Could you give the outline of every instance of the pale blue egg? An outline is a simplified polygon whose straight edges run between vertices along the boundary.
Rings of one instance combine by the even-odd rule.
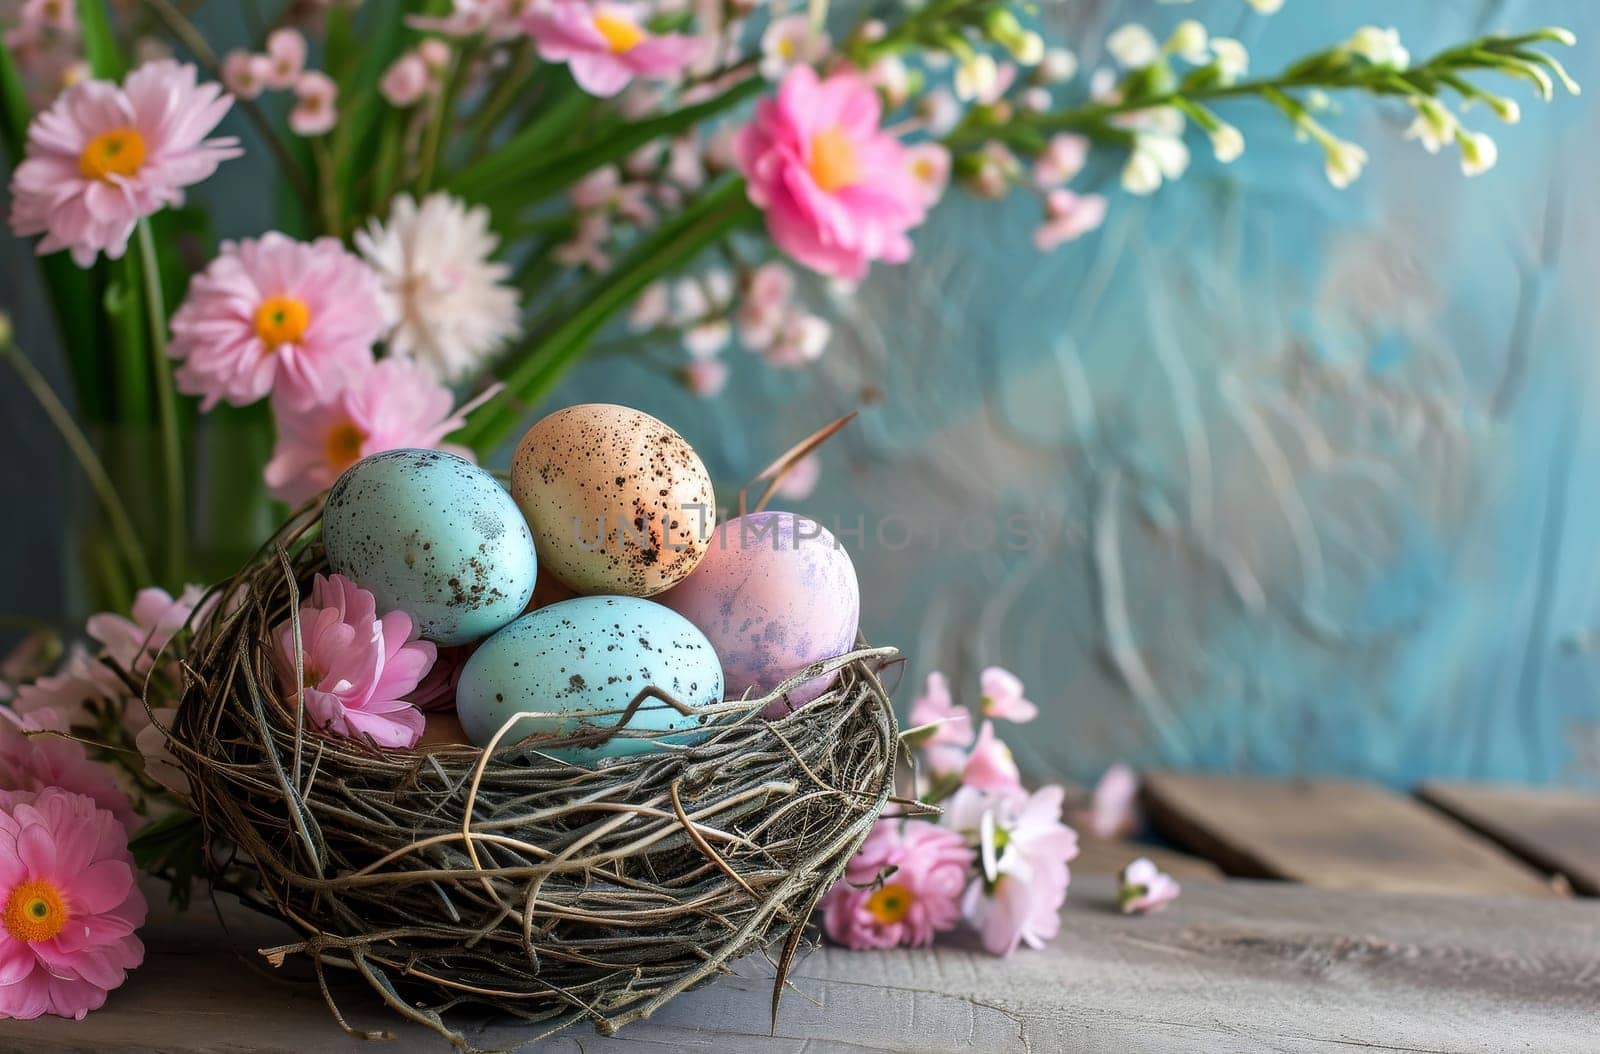
[[[522,617],[482,644],[467,662],[457,686],[457,713],[470,741],[483,747],[518,712],[567,713],[604,710],[623,711],[642,689],[652,685],[693,708],[722,701],[723,674],[712,646],[695,626],[678,613],[640,597],[594,596],[561,601]],[[627,729],[659,731],[692,730],[664,741],[688,744],[704,737],[705,718],[684,714],[658,699],[648,697],[628,722]],[[621,713],[597,717],[557,717],[523,718],[499,741],[505,746],[531,734],[550,732],[571,735],[585,728],[615,725]],[[539,746],[540,751],[570,761],[582,762],[661,749],[654,740],[615,736],[596,747]]]
[[[507,490],[488,472],[457,456],[436,450],[404,449],[376,453],[356,463],[337,480],[328,496],[321,525],[329,566],[374,594],[380,613],[401,609],[411,615],[422,637],[443,645],[458,645],[486,637],[511,622],[526,608],[534,588],[537,570],[534,544],[525,520]]]

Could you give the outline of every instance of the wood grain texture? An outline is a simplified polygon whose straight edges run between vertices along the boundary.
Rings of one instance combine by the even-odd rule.
[[[1159,915],[1129,918],[1114,912],[1110,880],[1093,876],[1075,881],[1061,936],[1048,948],[1001,960],[954,945],[931,953],[818,950],[800,961],[773,1034],[768,1031],[771,968],[761,959],[739,963],[734,974],[680,998],[651,1019],[608,1039],[580,1028],[536,1046],[537,1050],[591,1054],[707,1051],[770,1054],[833,1052],[1180,1052],[1331,1051],[1361,1047],[1467,1053],[1517,1049],[1552,1054],[1592,1052],[1594,1012],[1600,1004],[1600,912],[1579,901],[1331,892],[1275,883],[1189,883],[1179,901]],[[160,911],[147,930],[149,959],[101,1010],[81,1021],[0,1022],[0,1049],[34,1052],[120,1051],[413,1054],[448,1050],[433,1034],[395,1022],[358,986],[338,985],[340,1004],[358,1027],[394,1027],[398,1041],[377,1047],[344,1037],[331,1022],[301,963],[277,972],[262,969],[253,949],[282,938],[281,927],[225,908],[231,936],[203,909],[181,917]],[[486,1023],[471,1032],[479,1044],[510,1046],[529,1036],[515,1027]]]
[[[1155,826],[1174,840],[1210,859],[1231,875],[1287,879],[1325,888],[1449,894],[1557,895],[1542,875],[1475,834],[1413,800],[1371,784],[1333,780],[1283,782],[1203,774],[1151,773],[1144,778],[1145,805]]]
[[[1545,872],[1563,876],[1578,893],[1600,897],[1600,795],[1502,785],[1435,781],[1423,784],[1417,796]]]
[[[1157,864],[1161,869],[1181,881],[1194,880],[1218,881],[1223,877],[1222,871],[1206,859],[1171,848],[1121,840],[1100,839],[1080,834],[1078,855],[1070,864],[1073,875],[1115,875],[1125,866],[1137,857],[1147,857]]]

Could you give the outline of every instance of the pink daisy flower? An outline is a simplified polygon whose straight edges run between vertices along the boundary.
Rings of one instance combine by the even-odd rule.
[[[914,173],[898,140],[880,129],[881,108],[878,94],[862,75],[845,69],[821,80],[809,66],[797,66],[786,72],[776,96],[758,103],[753,120],[739,132],[735,145],[738,163],[747,180],[749,200],[765,211],[769,231],[783,252],[820,273],[853,280],[863,278],[871,261],[905,262],[913,250],[906,232],[925,219],[928,193]]]
[[[989,792],[1001,792],[1019,789],[1021,785],[1020,773],[1009,747],[995,735],[992,721],[984,720],[976,740],[961,769],[961,781],[966,786]]]
[[[953,928],[960,919],[960,898],[975,854],[956,833],[927,822],[881,820],[846,867],[845,877],[824,897],[824,927],[832,940],[852,948],[887,948],[899,945],[930,946],[936,933]],[[896,869],[880,881],[880,875],[891,868]]]
[[[235,137],[206,139],[233,103],[216,83],[198,84],[195,67],[163,59],[146,64],[129,74],[123,86],[91,79],[72,86],[30,124],[24,159],[12,175],[11,227],[18,236],[44,235],[37,247],[41,255],[69,248],[77,265],[88,268],[101,251],[116,259],[123,255],[138,219],[183,201],[183,188],[209,178],[220,162],[242,155]]]
[[[284,691],[300,696],[313,725],[352,739],[368,739],[382,747],[412,748],[420,737],[426,722],[420,709],[403,698],[416,690],[436,659],[436,645],[417,638],[411,617],[399,610],[377,617],[374,595],[338,574],[316,576],[309,600],[300,609],[303,681],[296,677],[294,625],[287,619],[275,628],[274,664]]]
[[[1025,723],[1037,718],[1038,706],[1025,698],[1023,682],[1011,672],[998,666],[989,666],[980,672],[980,689],[981,693],[980,710],[984,717],[1006,720],[1016,723]]]
[[[1181,892],[1180,884],[1148,858],[1140,857],[1128,864],[1119,874],[1119,908],[1124,914],[1147,913],[1161,910],[1168,904],[1177,899]]]
[[[38,709],[24,717],[0,707],[0,790],[36,792],[49,787],[57,787],[92,798],[98,806],[114,815],[129,831],[137,830],[142,822],[118,783],[111,768],[90,758],[83,743],[54,735],[28,735],[30,731],[47,730],[60,733],[68,730],[67,720],[51,709]]]
[[[381,451],[400,448],[441,449],[471,459],[470,450],[441,442],[445,436],[465,425],[465,408],[453,410],[454,396],[424,367],[407,359],[385,359],[373,365],[328,402],[294,409],[274,401],[278,434],[277,445],[263,475],[273,495],[294,506],[330,487],[344,470],[361,458]]]
[[[965,708],[954,704],[946,677],[939,671],[928,673],[923,694],[914,700],[909,714],[911,727],[935,726],[923,744],[923,756],[930,773],[935,776],[961,771],[966,763],[966,748],[972,744],[974,737],[971,716]]]
[[[540,57],[549,62],[565,62],[578,85],[592,96],[609,97],[616,95],[635,77],[665,78],[694,63],[704,52],[704,44],[697,38],[674,33],[653,35],[642,25],[643,9],[635,4],[601,2],[592,5],[581,0],[553,0],[548,4],[532,5],[523,19],[524,29],[534,38]]]
[[[324,402],[372,363],[371,347],[386,329],[387,321],[382,293],[371,270],[332,238],[300,243],[276,231],[258,238],[223,243],[221,254],[191,281],[187,297],[172,318],[171,356],[183,361],[175,376],[180,390],[202,397],[203,411],[224,400],[236,406],[248,405],[276,390],[286,402],[297,407]]]
[[[123,984],[128,970],[143,962],[144,948],[134,931],[146,920],[147,904],[137,884],[126,833],[113,816],[86,797],[50,787],[37,793],[0,793],[0,1018],[32,1019],[46,1013],[79,1019],[104,1004],[107,993]]]
[[[1030,794],[1019,789],[992,795],[966,786],[948,800],[940,825],[977,842],[981,867],[963,898],[963,913],[980,934],[986,949],[995,955],[1007,956],[1023,943],[1037,949],[1058,933],[1060,909],[1070,882],[1069,862],[1079,854],[1077,834],[1061,820],[1064,789],[1053,785]]]

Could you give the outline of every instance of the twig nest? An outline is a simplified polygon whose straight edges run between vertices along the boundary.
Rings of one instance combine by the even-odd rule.
[[[743,956],[781,940],[779,987],[810,914],[871,828],[890,796],[898,730],[876,669],[894,653],[887,649],[858,651],[804,671],[804,678],[838,670],[828,692],[779,722],[760,718],[769,698],[714,704],[703,737],[688,745],[666,736],[656,749],[585,766],[543,754],[556,732],[485,751],[460,743],[454,729],[411,750],[385,750],[319,733],[293,699],[282,698],[272,671],[270,630],[298,606],[301,592],[325,565],[316,508],[293,520],[224,590],[215,616],[197,631],[190,664],[192,676],[172,726],[173,749],[192,783],[195,804],[210,838],[236,847],[260,869],[259,900],[301,931],[301,941],[265,952],[273,962],[304,953],[320,972],[330,965],[357,971],[395,1010],[467,1045],[441,1015],[459,1004],[481,1004],[556,1030],[585,1017],[609,1034]]]

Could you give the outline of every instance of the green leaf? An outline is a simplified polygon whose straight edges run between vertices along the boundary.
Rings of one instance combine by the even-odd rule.
[[[767,86],[760,77],[751,77],[711,100],[642,121],[615,126],[596,140],[546,155],[547,142],[541,138],[518,136],[504,147],[458,173],[448,184],[456,193],[471,200],[481,200],[498,191],[513,187],[516,199],[523,204],[534,203],[566,187],[609,162],[618,161],[649,142],[683,132],[759,93]]]
[[[20,75],[8,46],[0,44],[0,142],[13,164],[19,162],[23,155],[27,130],[33,116]]]
[[[80,29],[86,58],[93,74],[97,78],[121,81],[126,71],[126,63],[112,29],[107,9],[108,0],[79,0],[78,5]]]
[[[137,865],[143,871],[169,881],[171,888],[171,903],[181,910],[188,906],[193,881],[205,873],[205,834],[197,815],[177,813],[162,817],[148,824],[130,839],[129,848]]]
[[[406,30],[404,20],[391,12],[381,12],[366,26],[370,35],[362,38],[351,59],[346,59],[341,67],[336,67],[342,114],[331,145],[334,162],[334,181],[350,213],[344,218],[346,227],[354,226],[367,211],[357,205],[353,196],[358,183],[368,173],[379,144],[383,118],[393,110],[379,93],[378,85],[384,71],[402,51]]]

